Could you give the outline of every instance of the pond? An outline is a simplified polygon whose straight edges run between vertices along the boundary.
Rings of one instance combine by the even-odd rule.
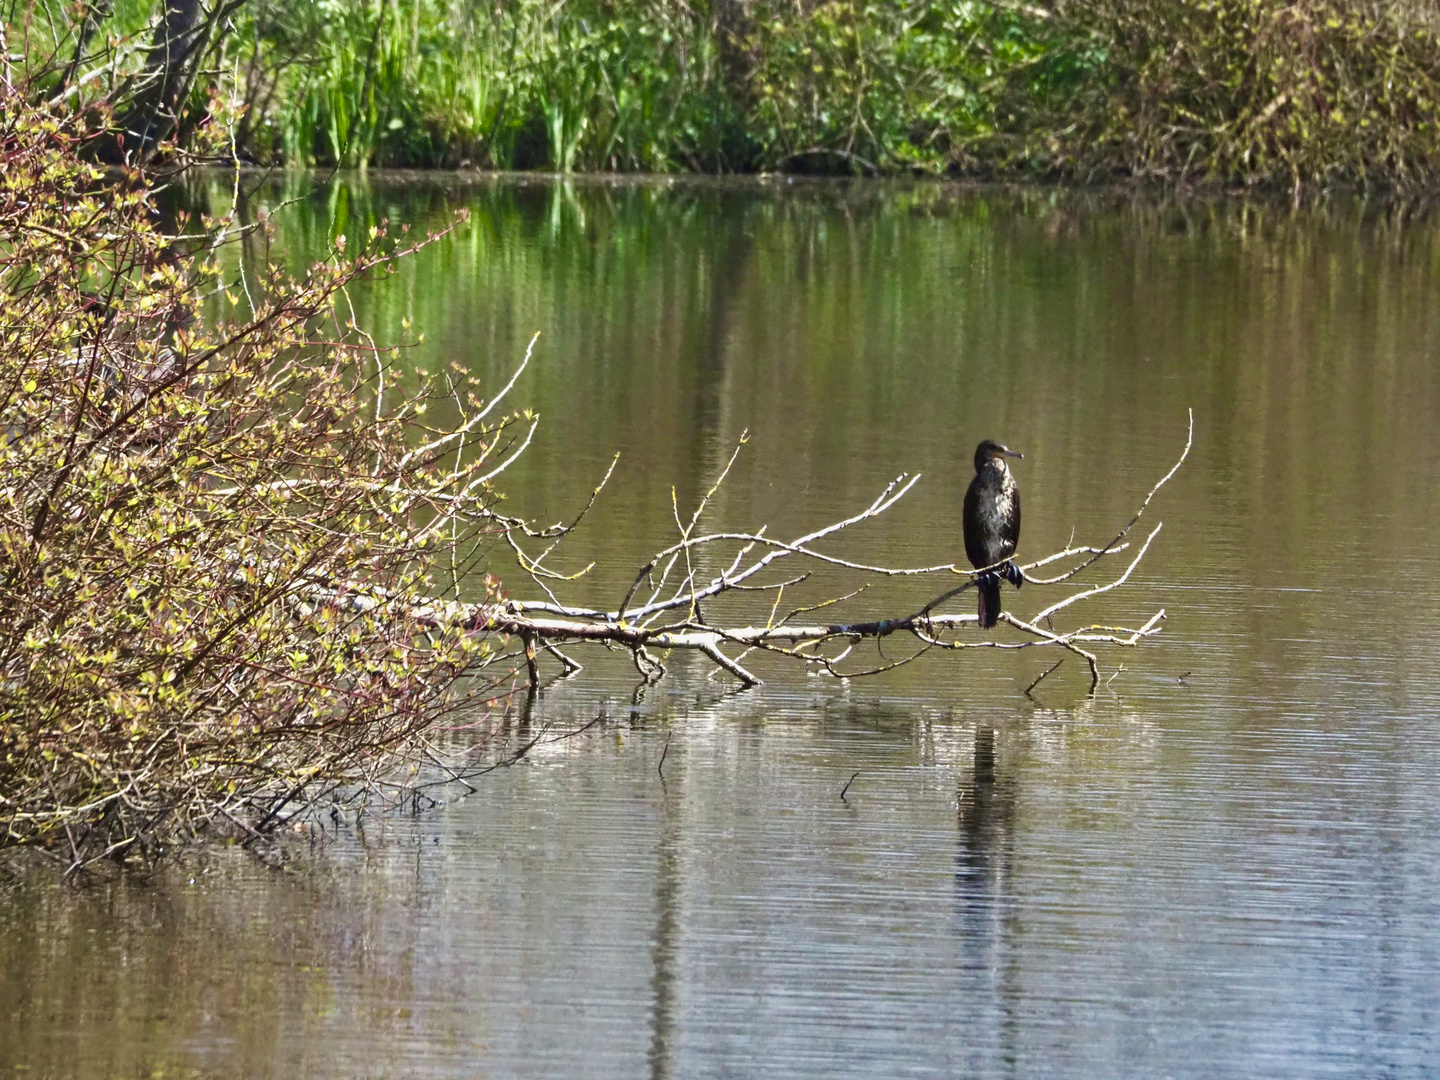
[[[374,177],[264,183],[246,209],[274,214],[271,256],[302,266],[331,233],[386,219],[433,229],[468,207],[470,223],[354,297],[361,321],[384,341],[423,330],[417,363],[459,363],[496,388],[541,333],[512,401],[541,414],[534,444],[502,480],[513,510],[549,522],[575,513],[619,451],[616,474],[556,565],[590,575],[562,586],[571,600],[613,603],[751,433],[706,522],[789,537],[860,510],[898,473],[924,474],[907,499],[836,548],[877,563],[920,566],[959,560],[959,510],[977,441],[994,436],[1023,451],[1024,556],[1110,539],[1179,455],[1193,408],[1195,448],[1144,519],[1165,525],[1131,580],[1088,613],[1133,625],[1164,608],[1163,632],[1134,650],[1109,651],[1097,693],[1075,657],[1024,694],[1060,654],[1044,649],[934,654],[874,679],[824,679],[772,662],[750,692],[685,657],[643,694],[623,656],[577,654],[587,670],[546,687],[529,713],[477,717],[456,733],[496,759],[532,741],[525,757],[427,805],[342,819],[276,869],[226,847],[187,860],[159,879],[72,889],[25,879],[0,891],[0,1066],[22,1076],[721,1076],[1214,1077],[1432,1076],[1440,1057],[1440,241],[1440,214],[1423,205],[1342,201],[1315,206],[915,183]],[[881,618],[954,584],[876,579],[845,610]],[[1005,604],[1028,614],[1065,592],[1005,587]],[[490,561],[518,597],[535,593],[498,549]]]

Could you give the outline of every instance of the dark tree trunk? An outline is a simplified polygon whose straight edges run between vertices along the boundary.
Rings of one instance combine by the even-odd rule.
[[[715,0],[711,9],[720,75],[726,99],[733,104],[734,120],[747,114],[753,104],[752,76],[757,62],[753,41],[754,21],[753,11],[754,0]],[[715,163],[718,171],[743,171],[751,166],[741,123],[728,152],[723,145],[720,150],[721,159]]]
[[[143,74],[125,113],[121,128],[124,138],[123,156],[135,160],[150,156],[158,143],[175,133],[179,125],[181,111],[192,86],[197,68],[207,49],[213,28],[219,19],[234,9],[220,5],[207,12],[203,0],[165,0],[165,12],[156,29]]]

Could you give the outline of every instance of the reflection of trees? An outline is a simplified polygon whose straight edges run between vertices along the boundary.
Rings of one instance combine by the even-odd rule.
[[[740,310],[752,258],[753,238],[750,230],[733,228],[714,231],[711,241],[702,248],[703,272],[700,276],[702,298],[685,322],[686,352],[696,357],[689,453],[693,465],[688,475],[680,477],[680,490],[688,490],[692,502],[704,490],[711,476],[723,465],[736,432],[746,425],[732,423],[726,413],[736,402],[736,395],[727,385],[727,354],[734,325],[743,321]],[[712,199],[707,216],[718,214]]]

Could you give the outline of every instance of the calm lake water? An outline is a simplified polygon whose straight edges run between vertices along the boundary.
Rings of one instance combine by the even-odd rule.
[[[460,362],[498,387],[537,330],[542,335],[513,400],[543,416],[533,447],[505,479],[514,510],[556,521],[580,506],[618,450],[616,478],[556,565],[597,568],[565,595],[614,605],[641,563],[674,536],[670,490],[689,508],[747,428],[753,436],[706,521],[789,536],[858,510],[900,471],[925,474],[908,499],[834,550],[897,565],[959,559],[959,507],[976,441],[994,436],[1023,451],[1024,555],[1109,539],[1178,455],[1194,408],[1195,451],[1147,514],[1165,527],[1130,583],[1089,612],[1133,625],[1164,607],[1164,633],[1138,649],[1110,653],[1097,695],[1073,658],[1026,696],[1021,691],[1059,656],[1044,650],[930,655],[888,676],[843,682],[759,664],[767,684],[744,694],[686,658],[637,702],[633,669],[604,653],[542,695],[530,717],[475,718],[484,757],[540,737],[526,758],[427,808],[344,821],[279,870],[227,849],[190,859],[160,881],[68,890],[37,879],[0,890],[0,1067],[18,1076],[473,1077],[1431,1077],[1440,1071],[1440,211],[1401,205],[1130,201],[1119,196],[900,184],[371,180],[312,193],[294,179],[258,191],[248,210],[275,210],[274,257],[301,264],[333,228],[355,231],[382,217],[432,228],[467,206],[471,224],[355,298],[363,323],[392,340],[407,317],[426,334],[419,363]],[[955,581],[874,583],[843,610],[885,617]],[[1061,587],[1006,590],[1005,603],[1024,615],[1065,594]],[[498,552],[492,566],[528,592]]]

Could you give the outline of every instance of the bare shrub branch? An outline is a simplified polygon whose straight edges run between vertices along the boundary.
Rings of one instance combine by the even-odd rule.
[[[1047,604],[1027,618],[1005,611],[1001,617],[1017,638],[967,638],[958,634],[979,621],[975,614],[939,614],[936,608],[973,588],[980,571],[950,563],[918,568],[888,567],[839,558],[815,547],[817,542],[880,516],[907,494],[920,477],[903,474],[890,482],[866,508],[846,518],[788,541],[772,539],[764,531],[693,534],[703,512],[735,461],[732,456],[687,522],[676,513],[679,542],[659,550],[640,570],[617,608],[606,611],[561,603],[542,579],[559,580],[521,550],[518,534],[538,535],[522,522],[506,518],[501,525],[518,553],[521,567],[546,591],[547,601],[502,600],[477,603],[415,599],[398,594],[367,592],[364,602],[389,610],[392,616],[439,628],[457,626],[515,636],[546,648],[565,643],[601,643],[630,649],[643,679],[651,682],[665,670],[655,650],[695,650],[747,687],[761,681],[724,648],[768,651],[831,677],[848,678],[890,670],[932,650],[1060,648],[1086,659],[1093,693],[1100,683],[1100,667],[1094,646],[1133,647],[1157,632],[1166,614],[1162,608],[1137,627],[1083,624],[1059,631],[1050,626],[1053,615],[1127,584],[1162,528],[1157,523],[1118,575]],[[768,583],[762,576],[784,558],[880,576],[961,574],[967,580],[945,591],[914,612],[845,622],[803,623],[794,619],[859,595],[866,585],[796,608],[776,620],[783,593],[810,580],[809,572]],[[1070,546],[1021,566],[1031,586],[1054,586],[1073,580],[1100,561],[1129,549],[1126,538],[1159,492],[1176,474],[1193,446],[1193,412],[1189,415],[1186,442],[1176,462],[1145,495],[1134,515],[1110,540],[1099,546]],[[725,624],[700,611],[698,601],[769,590],[776,592],[770,618],[763,624]],[[918,642],[916,651],[902,660],[861,668],[841,666],[859,642],[906,634]],[[724,568],[707,581],[700,581],[691,554],[704,551]],[[1075,559],[1062,573],[1044,578],[1033,576],[1033,570]],[[682,557],[686,559],[684,579],[666,589],[670,574]],[[313,585],[334,603],[333,582],[316,581]],[[640,587],[650,582],[650,598],[636,601]],[[742,434],[736,454],[748,439]]]

